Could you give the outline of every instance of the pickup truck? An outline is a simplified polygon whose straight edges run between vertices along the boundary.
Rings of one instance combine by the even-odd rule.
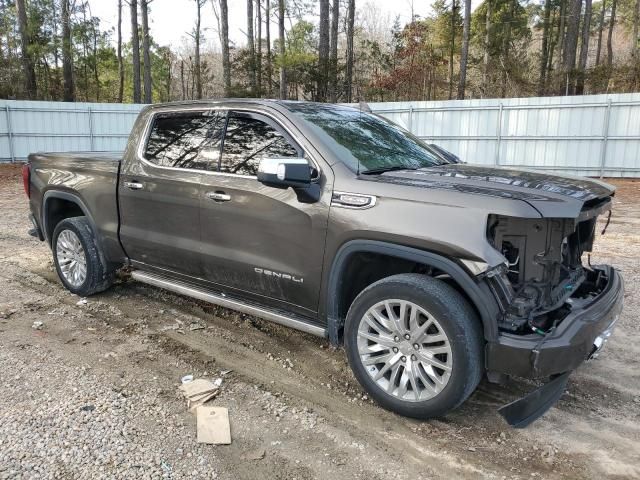
[[[491,383],[515,376],[549,381],[535,391],[499,410],[511,425],[523,427],[543,414],[563,393],[569,374],[603,347],[622,309],[623,280],[612,266],[590,264],[598,216],[610,215],[615,188],[597,180],[467,164],[423,142],[401,127],[359,108],[306,102],[245,99],[172,103],[145,107],[139,115],[122,155],[86,153],[34,153],[23,168],[24,186],[30,202],[32,234],[50,245],[61,284],[76,295],[89,296],[110,287],[116,271],[124,266],[134,280],[250,314],[329,339],[332,344],[344,346],[349,363],[358,382],[382,407],[418,419],[441,416],[465,402],[485,375]]]

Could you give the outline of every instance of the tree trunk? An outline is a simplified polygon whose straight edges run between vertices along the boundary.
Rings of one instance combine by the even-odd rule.
[[[451,13],[451,22],[450,26],[451,30],[450,35],[449,64],[449,88],[448,99],[453,99],[453,62],[455,47],[455,22],[456,4],[456,0],[452,0]]]
[[[18,26],[21,39],[21,54],[24,72],[25,85],[24,83],[26,97],[34,100],[37,96],[37,87],[34,66],[32,56],[30,51],[31,47],[31,41],[26,12],[25,7],[25,0],[16,0],[15,5],[17,10],[18,20]]]
[[[181,89],[181,98],[182,100],[186,100],[186,88],[184,72],[184,62],[185,61],[181,60],[180,65],[180,69]]]
[[[61,8],[62,38],[63,73],[63,100],[67,102],[75,102],[75,91],[73,71],[73,63],[72,48],[70,10],[69,0],[62,0]]]
[[[560,0],[560,22],[558,34],[559,38],[558,59],[557,57],[558,66],[562,66],[562,60],[564,53],[564,47],[566,26],[567,8],[567,2],[573,0]]]
[[[640,12],[640,0],[636,0],[633,17],[632,40],[632,56],[634,79],[633,90],[637,91],[640,80],[640,60],[639,55],[640,51],[639,46],[639,34]]]
[[[563,67],[563,82],[560,94],[575,95],[575,76],[576,58],[582,0],[570,0],[566,34],[564,44]]]
[[[471,0],[465,0],[465,13],[463,27],[463,41],[460,62],[460,72],[458,86],[457,99],[463,100],[465,96],[466,72],[469,46],[470,32],[471,6]]]
[[[607,61],[607,65],[610,71],[613,64],[613,55],[612,42],[613,32],[616,20],[616,14],[617,0],[612,1],[610,21],[608,32],[607,45],[607,50],[608,56]]]
[[[196,99],[202,99],[202,85],[201,64],[200,53],[201,31],[201,8],[203,5],[203,0],[196,0],[197,11],[195,32],[194,33],[195,44],[194,61],[194,74]]]
[[[123,103],[124,79],[124,69],[122,53],[122,0],[118,0],[118,12],[117,35],[117,49],[118,71],[119,76],[118,99],[118,103]]]
[[[151,71],[150,48],[150,43],[148,21],[148,6],[149,0],[140,0],[143,42],[143,60],[144,66],[143,70],[144,74],[143,80],[144,84],[144,103],[148,104],[152,103],[152,84]]]
[[[279,18],[279,50],[281,66],[280,67],[280,99],[287,99],[287,74],[285,64],[285,14],[285,0],[278,0]]]
[[[254,20],[253,11],[253,0],[247,0],[247,41],[249,52],[249,75],[251,94],[255,97],[257,90],[257,81],[256,73],[255,52],[254,38],[253,25]]]
[[[347,23],[347,39],[346,70],[345,74],[346,78],[346,101],[351,104],[352,100],[352,90],[354,55],[354,33],[355,11],[355,0],[349,0],[348,6]]]
[[[262,13],[261,0],[256,0],[256,5],[257,13],[256,11],[257,41],[256,63],[257,83],[257,96],[260,97],[262,96]]]
[[[598,38],[596,56],[595,65],[597,66],[600,64],[601,54],[602,39],[605,19],[606,7],[606,0],[602,0],[602,4],[599,18],[598,33]]]
[[[330,35],[329,0],[319,0],[320,4],[319,37],[318,64],[319,70],[317,92],[317,101],[323,102],[327,100],[329,65],[329,51],[330,47],[329,42]]]
[[[543,30],[543,34],[541,52],[540,72],[538,86],[538,96],[543,96],[546,90],[546,76],[549,53],[548,49],[550,30],[550,26],[551,0],[545,0],[544,11]]]
[[[615,26],[616,18],[616,14],[617,0],[612,0],[611,12],[609,28],[608,32],[607,45],[607,51],[608,55],[607,60],[607,85],[606,89],[608,93],[610,80],[612,72],[613,62],[613,48],[612,43],[613,31]]]
[[[490,43],[491,39],[490,35],[491,27],[491,16],[492,12],[491,7],[491,0],[485,0],[486,7],[485,30],[484,46],[483,65],[482,79],[483,89],[483,96],[487,96],[488,92],[489,62],[490,62]]]
[[[266,0],[265,9],[265,29],[267,50],[266,53],[266,71],[268,79],[267,80],[267,95],[270,99],[273,96],[272,79],[273,74],[272,63],[271,47],[270,26],[271,13],[270,6],[270,0]]]
[[[592,7],[592,0],[585,0],[585,10],[582,34],[582,41],[580,51],[576,88],[575,95],[583,95],[584,91],[585,77],[587,59],[590,34],[590,26]]]
[[[330,36],[330,86],[329,99],[332,103],[336,103],[338,99],[338,37],[339,15],[339,4],[340,0],[333,0]]]
[[[140,52],[138,30],[137,5],[137,0],[129,0],[130,4],[132,51],[133,77],[133,103],[141,103],[141,89],[140,66]]]
[[[223,75],[224,93],[226,97],[230,96],[231,82],[231,71],[229,51],[229,35],[228,12],[227,0],[220,0],[221,20],[221,37],[222,53]]]

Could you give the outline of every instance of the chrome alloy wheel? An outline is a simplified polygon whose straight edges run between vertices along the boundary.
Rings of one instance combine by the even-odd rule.
[[[56,249],[56,256],[60,270],[65,280],[74,287],[79,287],[85,282],[87,275],[87,263],[84,249],[76,233],[70,230],[64,230],[57,236]]]
[[[438,395],[448,383],[451,374],[453,362],[451,345],[447,336],[437,319],[417,304],[405,300],[391,299],[380,302],[369,308],[360,321],[357,336],[357,346],[361,362],[369,375],[384,392],[404,401],[416,402],[430,399]]]

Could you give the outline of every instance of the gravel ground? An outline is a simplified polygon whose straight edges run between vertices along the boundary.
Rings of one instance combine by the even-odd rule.
[[[512,381],[504,387],[483,383],[467,403],[444,419],[422,422],[403,418],[380,409],[369,400],[350,374],[343,351],[331,349],[326,341],[121,278],[113,288],[84,302],[62,288],[56,277],[47,246],[27,236],[27,208],[17,166],[0,165],[0,460],[0,478],[43,478],[70,479],[129,478],[311,479],[318,478],[396,479],[461,478],[640,478],[640,348],[637,343],[640,281],[640,182],[615,181],[619,188],[614,215],[606,235],[598,239],[592,262],[609,262],[622,270],[626,283],[626,304],[619,326],[600,358],[581,367],[570,379],[567,393],[547,415],[525,430],[512,430],[503,423],[495,409],[534,388],[533,382]],[[211,404],[229,408],[233,442],[228,446],[197,445],[194,419],[177,390],[181,376],[189,373],[207,378],[223,377],[222,392]],[[190,331],[191,323],[201,323],[205,329]],[[34,330],[34,321],[44,324]]]

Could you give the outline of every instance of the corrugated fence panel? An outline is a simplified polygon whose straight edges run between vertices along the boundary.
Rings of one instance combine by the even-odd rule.
[[[640,176],[640,93],[628,94],[507,99],[481,99],[458,101],[431,101],[371,103],[372,109],[429,142],[438,144],[470,163],[524,167],[589,176]],[[0,162],[22,160],[33,151],[122,151],[125,147],[129,131],[143,105],[14,101],[0,101]]]
[[[41,151],[120,151],[124,150],[130,129],[143,105],[119,104],[49,102],[25,101],[0,101],[0,162],[24,160],[29,153]]]
[[[640,176],[640,93],[586,96],[419,102],[387,102],[369,104],[372,110],[398,123],[426,141],[440,145],[470,163],[525,167],[588,176]]]

